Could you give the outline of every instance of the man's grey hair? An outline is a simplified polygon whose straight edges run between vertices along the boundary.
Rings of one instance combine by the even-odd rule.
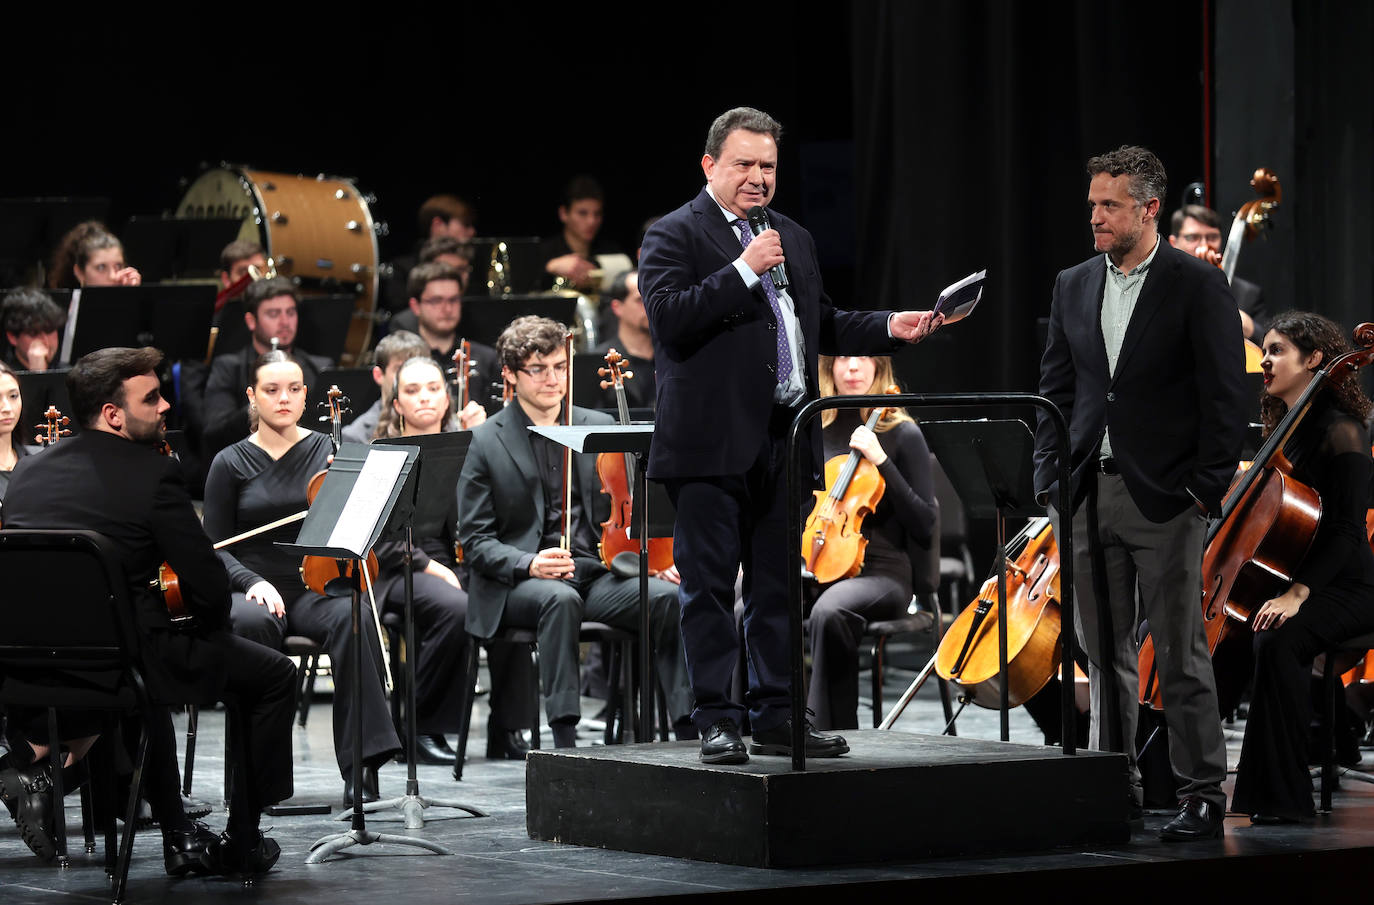
[[[1087,174],[1092,177],[1105,173],[1113,177],[1128,175],[1128,194],[1139,204],[1144,205],[1152,198],[1161,199],[1160,211],[1155,214],[1158,221],[1167,185],[1167,178],[1163,164],[1154,153],[1143,147],[1124,145],[1115,150],[1092,158],[1087,162]]]
[[[718,159],[725,141],[732,132],[741,129],[752,132],[770,135],[776,144],[780,144],[782,129],[781,125],[767,113],[751,107],[737,107],[725,112],[716,118],[708,132],[704,153],[714,159]]]

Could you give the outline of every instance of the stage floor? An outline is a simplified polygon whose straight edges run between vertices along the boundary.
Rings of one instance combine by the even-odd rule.
[[[749,868],[533,841],[526,834],[524,764],[483,760],[484,741],[474,736],[463,783],[455,783],[446,767],[420,766],[421,793],[455,798],[488,812],[489,818],[471,818],[452,810],[431,809],[422,830],[406,831],[399,813],[369,816],[369,828],[381,832],[418,835],[450,847],[454,856],[437,856],[392,844],[350,849],[348,855],[319,865],[304,864],[312,842],[347,825],[325,817],[263,818],[284,851],[278,866],[251,890],[223,878],[172,880],[163,874],[159,832],[151,829],[137,835],[128,902],[256,902],[309,905],[376,905],[381,900],[417,905],[443,902],[542,903],[674,897],[796,902],[798,887],[830,887],[843,896],[929,895],[955,885],[965,894],[1010,891],[1039,898],[1111,889],[1114,903],[1180,895],[1197,881],[1225,883],[1228,891],[1274,893],[1278,876],[1321,877],[1323,888],[1340,888],[1364,875],[1374,846],[1374,787],[1348,781],[1337,795],[1333,814],[1296,827],[1251,827],[1244,817],[1229,818],[1224,841],[1166,846],[1155,835],[1169,815],[1149,814],[1129,843],[1092,848],[1068,848],[995,857],[949,857],[879,865],[778,869]],[[0,814],[0,904],[109,901],[101,854],[81,855],[79,841],[67,871],[34,859],[8,818]],[[307,729],[296,729],[296,801],[341,806],[342,784],[333,759],[329,699],[314,705]],[[197,796],[218,803],[222,770],[222,713],[202,714],[195,789]],[[932,689],[914,703],[897,730],[937,733],[942,724]],[[997,714],[970,708],[959,721],[961,735],[996,739]],[[403,793],[406,768],[392,763],[380,772],[383,797]],[[1034,743],[1041,739],[1032,723],[1020,710],[1013,712],[1013,740]],[[1243,723],[1226,732],[1233,767]],[[894,697],[909,674],[894,670],[890,695]],[[68,829],[79,836],[79,811],[68,808]],[[483,698],[472,721],[478,731],[486,724]],[[207,822],[221,828],[225,817],[217,811]],[[813,820],[825,822],[826,809],[818,805]],[[595,733],[586,731],[579,740],[589,745]]]

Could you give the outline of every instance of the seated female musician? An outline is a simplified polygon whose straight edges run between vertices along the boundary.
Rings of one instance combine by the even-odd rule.
[[[204,504],[204,526],[210,538],[217,542],[307,509],[308,479],[327,467],[333,447],[328,436],[297,426],[308,395],[300,367],[285,351],[271,351],[257,358],[248,392],[252,434],[218,453],[207,476]],[[337,688],[351,689],[353,656],[350,596],[323,596],[306,589],[299,574],[301,558],[275,547],[275,541],[294,541],[300,526],[293,522],[219,550],[234,590],[230,620],[235,633],[279,650],[287,633],[310,637],[323,645],[330,656]],[[383,685],[379,644],[372,618],[362,618],[365,646],[360,712],[352,712],[352,694],[335,694],[334,738],[337,761],[345,781],[345,800],[350,801],[354,722],[361,721],[364,765],[363,800],[377,799],[377,768],[401,748],[389,713]]]
[[[25,428],[19,425],[22,409],[22,400],[19,384],[14,371],[6,363],[0,362],[0,501],[2,501],[9,482],[10,474],[20,459],[36,450],[24,444],[21,439]]]
[[[1252,697],[1233,798],[1233,810],[1251,815],[1252,823],[1289,822],[1314,815],[1308,760],[1310,667],[1315,655],[1334,643],[1374,630],[1374,556],[1364,530],[1373,466],[1366,423],[1374,406],[1361,389],[1356,373],[1325,383],[1284,451],[1294,466],[1294,477],[1318,491],[1322,506],[1321,520],[1311,548],[1286,592],[1266,602],[1253,617],[1255,664]],[[1316,314],[1289,311],[1274,319],[1264,339],[1262,416],[1266,434],[1272,432],[1311,381],[1315,371],[1349,349],[1340,326]]]
[[[452,764],[457,756],[443,735],[460,731],[464,656],[468,637],[465,627],[468,599],[457,571],[455,545],[457,534],[457,495],[452,492],[448,522],[438,535],[416,538],[412,552],[414,610],[417,630],[416,697],[418,757],[421,762]],[[403,362],[388,393],[390,408],[377,425],[377,437],[406,437],[458,430],[458,419],[453,416],[447,380],[439,365],[426,353]],[[492,677],[492,712],[488,727],[487,757],[522,760],[529,747],[514,727],[531,725],[532,717],[511,710],[532,698],[528,666],[523,670],[510,645],[495,644],[488,651]],[[381,571],[377,586],[378,601],[385,610],[404,614],[404,544],[398,541],[378,543],[377,550]],[[474,417],[483,421],[486,413],[478,406]]]
[[[122,243],[99,221],[87,221],[77,225],[64,236],[56,251],[48,280],[49,288],[71,289],[89,286],[141,286],[141,275],[137,269],[126,265]]]
[[[827,459],[856,450],[877,467],[887,486],[875,511],[864,519],[863,534],[869,541],[861,574],[820,588],[809,617],[813,672],[807,701],[818,729],[858,728],[858,645],[867,622],[897,618],[905,613],[913,593],[912,569],[919,548],[930,545],[937,512],[929,449],[913,419],[901,409],[889,411],[871,432],[865,425],[871,410],[839,409],[822,414],[824,451]],[[822,356],[818,359],[821,396],[881,394],[894,380],[890,357]]]

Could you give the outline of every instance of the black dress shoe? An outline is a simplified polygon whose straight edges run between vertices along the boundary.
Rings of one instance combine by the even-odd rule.
[[[1252,814],[1249,819],[1252,825],[1261,826],[1289,825],[1301,822],[1298,818],[1271,814]]]
[[[456,757],[454,752],[442,735],[422,735],[417,737],[416,760],[417,764],[446,765],[452,766],[455,762]]]
[[[1197,796],[1190,796],[1185,798],[1176,817],[1169,821],[1160,831],[1160,839],[1166,841],[1188,841],[1219,838],[1224,834],[1224,812],[1221,807]]]
[[[24,842],[41,859],[50,860],[56,856],[56,840],[54,834],[54,807],[52,797],[52,782],[46,764],[34,764],[23,770],[10,768],[0,771],[0,784],[7,804],[13,804],[13,814]]]
[[[380,800],[379,789],[379,781],[376,767],[364,766],[362,772],[362,789],[361,802],[366,803]],[[344,808],[352,808],[354,803],[353,782],[351,775],[345,779]]]
[[[207,848],[219,838],[212,830],[196,819],[188,832],[163,832],[163,842],[164,864],[168,876],[181,877],[191,873],[207,873],[208,869],[202,864]]]
[[[748,762],[749,756],[740,734],[737,723],[733,719],[724,718],[711,725],[702,736],[700,755],[701,762],[709,764],[742,764]]]
[[[280,858],[281,850],[277,842],[256,831],[246,837],[227,831],[212,841],[205,851],[202,863],[204,869],[208,872],[221,875],[259,875],[268,872]]]
[[[760,754],[790,756],[792,752],[791,719],[787,719],[777,726],[764,730],[755,730],[749,750],[751,754]],[[807,719],[804,736],[804,749],[807,757],[837,757],[848,752],[849,748],[845,739],[838,735],[825,735],[818,732]]]
[[[522,732],[514,730],[497,729],[493,732],[489,726],[489,733],[487,737],[486,757],[490,759],[509,760],[525,760],[530,748]]]

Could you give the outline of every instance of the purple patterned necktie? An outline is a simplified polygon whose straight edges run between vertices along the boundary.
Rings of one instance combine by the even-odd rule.
[[[786,324],[781,310],[776,291],[769,272],[765,271],[761,276],[762,285],[775,317],[777,326],[777,377],[779,383],[788,383],[792,374],[792,357],[787,336]],[[738,229],[742,248],[747,248],[753,237],[748,223],[741,218],[734,221]]]

